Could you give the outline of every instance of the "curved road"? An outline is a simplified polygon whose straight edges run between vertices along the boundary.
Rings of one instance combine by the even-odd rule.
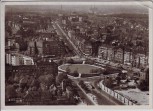
[[[120,102],[112,100],[110,97],[103,92],[99,90],[98,89],[98,88],[95,83],[96,78],[95,80],[94,76],[91,81],[91,83],[95,88],[96,89],[91,89],[91,93],[95,95],[97,99],[98,104],[101,105],[122,105]],[[53,22],[53,26],[57,31],[57,32],[60,36],[65,37],[62,39],[66,39],[67,43],[71,46],[69,47],[73,47],[74,50],[73,50],[76,54],[80,56],[80,57],[83,56],[82,52],[78,49],[70,39],[66,33],[64,31],[59,25],[57,22]],[[84,98],[87,103],[87,104],[91,105],[95,105],[95,104],[91,98],[89,98],[89,97],[82,88],[78,85],[79,79],[73,79],[73,80],[76,84],[82,93],[81,96],[84,96]],[[80,78],[83,79],[87,79],[85,78]]]
[[[98,104],[99,105],[124,105],[122,103],[115,99],[114,100],[109,97],[111,96],[109,96],[104,92],[98,89],[97,84],[97,79],[100,79],[98,78],[89,78],[91,79],[86,78],[84,78],[85,82],[86,80],[87,79],[89,82],[90,80],[90,82],[94,87],[94,89],[90,89],[92,94],[96,96]],[[73,79],[74,82],[78,85],[78,84],[80,80],[78,79]],[[86,93],[83,93],[86,95],[86,99],[87,98],[92,102],[88,97]],[[82,87],[81,90],[83,90]],[[83,78],[80,79],[82,80]]]

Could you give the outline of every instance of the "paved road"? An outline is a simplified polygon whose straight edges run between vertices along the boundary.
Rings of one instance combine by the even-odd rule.
[[[102,98],[98,100],[100,101],[99,102],[103,104],[104,105],[124,105],[122,103],[114,98],[115,99],[110,98],[110,96],[107,96],[109,95],[99,89],[97,85],[97,80],[96,80],[91,82],[94,87],[95,88],[93,92],[97,97]]]
[[[112,102],[109,100],[104,96],[102,94],[95,90],[92,91],[92,92],[97,98],[98,104],[101,105],[117,105],[117,104]]]
[[[98,104],[101,105],[122,105],[118,102],[114,101],[111,99],[110,99],[108,95],[104,94],[104,93],[99,91],[95,85],[94,83],[95,79],[94,77],[92,80],[91,78],[93,86],[95,86],[95,88],[96,89],[92,90],[92,94],[94,94],[97,98]],[[79,51],[79,47],[78,49],[70,39],[68,36],[56,21],[55,23],[54,21],[53,26],[57,31],[58,34],[66,40],[70,47],[71,47],[75,50],[72,51],[76,52],[74,53],[81,57],[85,57],[84,56],[80,50]],[[93,101],[91,101],[91,100],[88,96],[80,86],[78,86],[81,91],[82,91],[82,95],[84,95],[85,99],[86,102],[91,105],[94,105]],[[78,85],[78,81],[80,80],[75,80],[75,82],[77,81],[76,85],[77,83]],[[82,81],[83,79],[83,81],[87,79],[83,78]],[[90,57],[88,58],[92,59],[94,58]],[[102,62],[99,62],[97,59],[96,61],[100,63]],[[105,64],[105,63],[101,63],[103,64]]]
[[[86,93],[81,87],[78,83],[76,83],[78,87],[82,93],[81,94],[84,99],[88,105],[96,105],[93,101],[93,99],[92,101]]]
[[[96,96],[98,104],[99,105],[123,105],[121,103],[116,100],[117,101],[112,100],[109,96],[102,92],[103,91],[98,90],[98,88],[95,83],[100,77],[98,78],[99,77],[93,78],[95,77],[91,78],[86,78],[74,79],[73,80],[77,85],[80,79],[83,80],[84,79],[84,81],[88,81],[96,88],[94,89],[90,89],[92,94]],[[84,93],[86,96],[86,100],[88,98],[90,100],[88,96],[87,97],[86,93]]]
[[[79,50],[70,39],[66,33],[64,31],[59,25],[57,22],[54,22],[53,25],[53,27],[55,27],[59,35],[60,35],[65,38],[62,39],[66,39],[71,47],[75,50],[72,50],[78,55],[81,57],[82,55],[80,51]]]
[[[72,42],[68,36],[60,26],[57,22],[54,22],[54,27],[56,27],[56,30],[57,28],[59,34],[64,35],[64,36],[71,45],[73,48],[75,53],[81,57],[85,57],[86,59],[86,57],[80,49],[75,46],[73,42]],[[114,68],[116,68],[116,63],[108,61],[107,61],[109,66],[110,66]],[[141,70],[140,69],[133,67],[132,68],[133,72],[137,72]],[[99,60],[95,60],[96,62],[101,64],[105,64],[107,63],[99,62]],[[122,64],[123,65],[126,67],[128,67],[128,65]],[[94,59],[92,57],[88,57],[90,59]],[[127,70],[129,70],[129,68],[124,68]]]

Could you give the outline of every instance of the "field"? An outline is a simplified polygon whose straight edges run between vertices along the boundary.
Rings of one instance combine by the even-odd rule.
[[[79,74],[80,72],[82,75],[82,73],[86,74],[90,74],[91,72],[91,70],[93,70],[101,68],[101,67],[96,66],[87,64],[67,64],[60,66],[61,69],[66,71],[67,67],[68,68],[70,69],[70,73],[72,73],[77,70]],[[102,69],[103,69],[103,68],[102,67]]]

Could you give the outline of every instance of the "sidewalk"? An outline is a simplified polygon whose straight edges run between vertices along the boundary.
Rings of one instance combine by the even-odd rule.
[[[92,84],[95,88],[95,91],[100,94],[100,95],[104,97],[108,100],[114,105],[125,105],[123,103],[111,96],[109,94],[102,90],[98,88],[97,83],[100,81],[96,81]]]
[[[85,89],[82,89],[80,85],[77,83],[77,85],[79,88],[84,94],[85,95],[87,96],[85,97],[89,98],[87,99],[91,101],[90,102],[94,105],[99,105],[95,102],[94,102],[90,96],[91,95],[86,94],[87,93],[83,90]]]

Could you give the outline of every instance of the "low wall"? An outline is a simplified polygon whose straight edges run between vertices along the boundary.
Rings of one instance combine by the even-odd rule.
[[[102,81],[103,82],[102,80],[99,84],[100,89],[104,91],[112,97],[113,97],[118,100],[122,103],[126,105],[136,105],[136,104],[132,102],[129,98],[125,97],[122,95],[118,93],[117,92],[110,89],[103,85]]]

